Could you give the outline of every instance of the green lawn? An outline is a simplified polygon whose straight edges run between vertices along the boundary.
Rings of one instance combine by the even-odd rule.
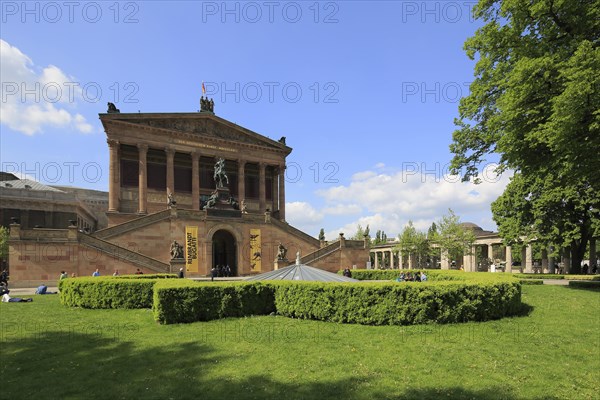
[[[528,316],[482,323],[379,327],[347,325],[273,317],[257,317],[165,326],[155,324],[151,310],[95,310],[73,309],[61,306],[57,296],[34,296],[34,303],[0,303],[0,397],[9,399],[44,398],[77,399],[285,399],[405,399],[597,399],[600,392],[600,291],[554,286],[523,286],[523,301],[533,308]]]

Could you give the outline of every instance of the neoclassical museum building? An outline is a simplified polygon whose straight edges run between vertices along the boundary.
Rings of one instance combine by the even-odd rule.
[[[85,224],[97,229],[81,229],[80,218],[75,218],[66,226],[26,227],[15,217],[10,224],[9,259],[11,282],[24,286],[57,280],[61,271],[80,276],[91,275],[97,268],[101,275],[111,275],[117,268],[120,274],[134,273],[139,268],[145,273],[161,273],[185,269],[188,277],[208,275],[213,267],[229,265],[233,276],[253,275],[291,264],[299,251],[302,263],[332,271],[355,265],[364,267],[369,258],[368,244],[364,241],[347,240],[342,236],[331,242],[320,241],[288,224],[285,218],[285,179],[286,157],[292,152],[284,137],[276,141],[219,117],[213,113],[213,105],[203,99],[200,113],[122,113],[109,103],[109,112],[98,115],[106,133],[109,152],[109,188],[107,209],[98,220]]]

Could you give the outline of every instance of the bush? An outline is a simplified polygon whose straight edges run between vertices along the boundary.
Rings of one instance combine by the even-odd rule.
[[[273,287],[262,282],[244,282],[202,283],[178,280],[179,281],[163,281],[156,284],[154,291],[154,301],[153,308],[155,319],[161,323],[165,324],[200,321],[206,321],[229,317],[239,317],[253,315],[264,315],[275,311]]]
[[[59,282],[59,286],[60,300],[63,305],[87,308],[126,308],[130,309],[141,308],[151,308],[153,299],[152,295],[153,291],[153,286],[157,279],[117,279],[117,277],[82,277],[84,278],[64,279]]]
[[[512,275],[517,278],[530,279],[540,279],[538,280],[545,279],[565,279],[565,275],[555,274],[545,274],[523,273],[516,273]]]
[[[589,289],[590,288],[595,288],[600,289],[600,282],[595,280],[579,281],[575,281],[571,280],[568,284],[570,287],[583,288]]]
[[[516,314],[520,309],[521,292],[518,280],[506,280],[493,282],[463,282],[397,283],[393,282],[352,284],[348,283],[298,282],[288,281],[232,283],[202,283],[174,281],[164,281],[156,284],[154,292],[154,314],[157,321],[166,324],[184,322],[204,321],[221,318],[268,314],[276,310],[278,314],[290,317],[337,322],[377,325],[400,325],[437,322],[441,323],[488,320]]]
[[[466,272],[453,270],[422,269],[414,270],[389,270],[359,269],[357,270],[351,270],[352,278],[359,280],[396,280],[402,272],[406,273],[410,272],[412,274],[424,272],[428,276],[428,281],[451,280],[463,280]],[[338,274],[342,274],[344,271],[338,271]]]
[[[578,275],[548,274],[519,273],[517,273],[512,275],[518,278],[531,279],[544,279],[575,280],[579,280],[600,281],[600,275]]]
[[[179,275],[175,274],[171,274],[165,273],[163,274],[134,274],[130,275],[108,276],[104,278],[123,279],[177,279]]]
[[[505,282],[471,283],[453,282],[409,283],[403,284],[387,283],[336,284],[308,282],[277,283],[275,294],[275,305],[278,313],[285,316],[336,322],[375,325],[401,325],[425,323],[444,323],[474,321],[482,321],[517,314],[521,306],[521,295],[520,284],[514,280]]]
[[[523,285],[542,285],[545,283],[540,279],[519,279],[519,282]]]

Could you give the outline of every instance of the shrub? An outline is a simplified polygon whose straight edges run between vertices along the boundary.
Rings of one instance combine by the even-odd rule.
[[[221,318],[268,314],[275,311],[273,287],[261,282],[244,282],[200,283],[187,280],[169,281],[158,282],[154,290],[154,299],[153,308],[155,319],[161,323],[165,324],[200,321],[207,321]]]
[[[275,305],[279,314],[291,317],[314,319],[335,322],[377,325],[402,325],[424,323],[443,323],[487,320],[500,318],[518,313],[521,305],[521,294],[519,282],[514,281],[505,282],[471,283],[453,282],[409,283],[403,284],[387,283],[336,284],[309,282],[278,283],[275,293]]]
[[[161,274],[139,274],[126,275],[112,276],[108,276],[105,278],[122,279],[177,279],[178,275],[176,274],[165,273]]]
[[[542,285],[545,283],[540,279],[519,279],[519,282],[523,285]]]
[[[359,269],[357,270],[351,270],[352,278],[359,280],[395,280],[402,272],[406,273],[410,272],[412,274],[424,272],[428,276],[428,281],[449,280],[463,280],[465,272],[461,271],[451,270],[418,269],[419,270],[377,270]],[[344,271],[338,271],[338,274],[342,274]]]
[[[589,289],[590,288],[595,288],[600,289],[600,282],[595,280],[579,281],[575,281],[571,280],[568,284],[570,287],[583,288]]]
[[[157,321],[168,324],[182,322],[204,321],[227,317],[268,314],[276,310],[278,314],[290,317],[337,322],[377,325],[400,325],[435,322],[440,323],[489,320],[516,314],[520,309],[521,290],[518,280],[506,280],[493,282],[464,282],[398,283],[392,282],[351,284],[347,283],[298,282],[288,281],[231,283],[202,283],[174,281],[164,281],[156,284],[154,294],[154,314]]]
[[[540,279],[538,280],[545,279],[565,279],[565,275],[555,274],[545,274],[523,273],[516,273],[512,275],[517,278],[530,279]]]
[[[154,283],[157,279],[117,279],[117,277],[82,277],[84,278],[66,279],[59,281],[59,286],[60,300],[63,305],[87,308],[151,308],[153,299],[152,296]]]

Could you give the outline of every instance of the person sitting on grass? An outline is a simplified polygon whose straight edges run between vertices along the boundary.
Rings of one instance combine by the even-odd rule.
[[[57,294],[57,292],[48,292],[47,289],[48,289],[46,285],[42,284],[36,290],[35,294],[43,295],[48,294]]]
[[[427,276],[424,272],[423,270],[421,273],[420,279],[422,283],[423,282],[427,281]]]

